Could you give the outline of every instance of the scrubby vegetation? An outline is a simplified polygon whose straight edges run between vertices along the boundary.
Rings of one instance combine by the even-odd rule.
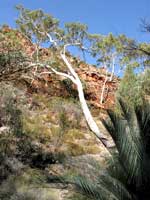
[[[92,164],[93,168],[91,168],[91,175],[93,172],[93,176],[88,177],[87,174],[81,175],[82,174],[76,175],[70,178],[68,177],[57,177],[57,180],[63,183],[70,183],[74,185],[76,189],[88,198],[97,200],[100,199],[119,199],[117,200],[126,199],[150,199],[149,186],[150,182],[149,171],[149,140],[150,120],[149,116],[150,110],[150,104],[145,102],[142,106],[139,106],[131,109],[129,109],[125,103],[119,100],[120,109],[122,110],[122,115],[120,117],[110,110],[108,113],[109,117],[109,121],[103,120],[104,125],[112,137],[116,145],[116,151],[112,151],[112,156],[105,170],[102,170],[100,165],[93,162]]]
[[[21,14],[17,21],[18,29],[14,30],[5,25],[0,29],[0,146],[0,200],[58,200],[62,199],[69,200],[105,200],[150,199],[149,187],[150,183],[149,169],[150,157],[149,153],[150,109],[150,95],[149,44],[139,43],[123,35],[116,36],[110,33],[106,36],[89,33],[86,25],[79,23],[67,23],[64,29],[60,28],[58,20],[40,10],[32,11],[21,6],[16,7]],[[86,63],[73,55],[65,48],[69,46],[75,46],[85,54],[90,53],[103,68],[99,69]],[[101,94],[89,95],[87,85],[93,85],[94,89],[98,80],[101,84]],[[115,68],[116,64],[122,71],[122,77],[118,80]],[[110,109],[106,110],[104,104],[109,95]],[[44,49],[45,43],[49,41],[50,47]],[[117,87],[116,93],[112,95],[113,87]]]
[[[0,168],[0,180],[1,184],[0,197],[2,199],[35,199],[39,198],[44,200],[47,198],[54,196],[54,200],[58,198],[57,191],[54,189],[42,189],[47,188],[46,177],[51,171],[51,165],[56,164],[56,165],[64,163],[70,156],[79,156],[87,154],[95,154],[100,152],[99,146],[95,144],[95,138],[91,134],[82,115],[82,113],[78,104],[75,100],[69,99],[64,99],[59,97],[50,98],[36,94],[32,98],[32,102],[28,103],[28,97],[24,92],[24,91],[17,88],[12,84],[3,83],[0,91],[1,95],[1,104],[0,108],[1,112],[0,121],[1,126],[0,133],[0,157],[1,161]],[[85,135],[89,133],[92,141],[86,141]],[[32,187],[34,189],[27,189]],[[35,177],[35,184],[34,181],[34,175]],[[85,144],[85,146],[81,144]]]

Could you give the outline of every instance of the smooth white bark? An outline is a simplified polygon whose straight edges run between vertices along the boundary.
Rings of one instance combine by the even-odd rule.
[[[107,77],[108,71],[106,68],[106,72],[105,79],[103,85],[101,94],[100,99],[100,104],[102,104],[104,99],[104,97],[105,87],[108,80],[108,75]]]
[[[106,84],[108,80],[110,81],[114,80],[113,79],[115,68],[115,55],[112,55],[112,62],[111,66],[112,66],[110,78],[108,76],[108,70],[106,65],[105,63],[106,72],[105,79],[103,85],[101,94],[100,99],[100,104],[102,104],[104,100],[104,94],[106,86]]]
[[[107,148],[109,147],[109,143],[107,139],[104,135],[100,130],[93,117],[89,109],[86,101],[84,95],[82,84],[77,73],[75,71],[71,64],[68,60],[66,56],[66,47],[71,46],[76,46],[81,44],[79,43],[76,43],[72,44],[68,44],[64,45],[64,47],[63,52],[60,52],[60,55],[62,59],[66,65],[69,71],[70,72],[66,73],[60,72],[56,70],[50,66],[47,67],[53,72],[58,75],[63,76],[70,79],[74,84],[76,84],[78,92],[79,99],[83,113],[85,117],[87,123],[91,131],[99,138],[103,145]],[[53,43],[57,48],[57,41],[53,39],[51,35],[47,33],[46,34],[49,39],[50,43]],[[40,63],[37,63],[37,65],[40,65]],[[32,66],[34,66],[34,64],[29,65]]]
[[[71,73],[74,77],[76,81],[76,84],[78,92],[79,99],[83,113],[85,117],[87,123],[90,129],[100,140],[105,147],[109,147],[109,144],[107,139],[104,135],[100,130],[93,117],[89,109],[86,101],[84,96],[83,87],[78,75],[75,71],[65,55],[66,54],[61,54],[61,56],[66,65]]]
[[[115,55],[112,55],[112,66],[111,75],[109,80],[112,81],[114,75],[115,67]]]

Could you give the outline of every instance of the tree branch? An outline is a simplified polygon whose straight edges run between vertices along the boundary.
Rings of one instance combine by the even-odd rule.
[[[54,44],[55,48],[56,47],[58,46],[56,40],[55,41],[49,33],[46,33],[47,37],[48,37],[50,42]]]
[[[56,70],[53,68],[50,69],[54,72],[54,73],[58,75],[63,76],[70,79],[73,83],[77,84],[76,79],[74,77],[62,72],[60,72]]]
[[[66,48],[70,46],[80,46],[82,44],[78,42],[76,43],[71,43],[65,44],[63,50],[64,50],[63,53],[65,56],[66,52]]]

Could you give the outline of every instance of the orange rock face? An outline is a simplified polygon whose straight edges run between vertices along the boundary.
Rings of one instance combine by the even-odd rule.
[[[106,72],[104,68],[96,68],[92,66],[91,66],[87,68],[82,68],[82,66],[80,66],[80,67],[77,71],[80,77],[84,82],[85,80],[86,86],[85,95],[87,99],[88,100],[90,101],[92,105],[102,108],[107,109],[113,106],[115,102],[115,93],[118,87],[119,81],[120,80],[115,77],[113,77],[113,78],[110,82],[109,79],[106,83],[104,91],[103,102],[101,105],[100,100],[102,90],[105,80],[105,76]]]
[[[108,80],[105,85],[103,102],[101,105],[100,100],[102,90],[105,80],[105,76],[106,72],[104,67],[98,68],[95,67],[91,65],[89,65],[81,61],[77,58],[76,59],[76,63],[74,63],[74,60],[68,52],[67,54],[70,58],[70,62],[72,62],[75,67],[75,69],[84,85],[85,98],[89,101],[90,104],[96,107],[107,109],[113,106],[115,102],[115,93],[118,87],[119,81],[119,79],[114,76],[112,80],[110,81]],[[65,79],[56,75],[52,74],[45,74],[43,73],[42,75],[31,82],[30,87],[27,91],[34,92],[40,92],[45,93],[51,96],[62,96],[67,97],[72,94],[71,93],[72,91],[76,93],[77,95],[76,87],[74,84],[70,83],[70,85],[64,84]],[[13,30],[8,27],[5,27],[4,32],[14,31],[19,39],[20,39],[22,48],[26,51],[26,54],[30,57],[32,57],[35,52],[35,46],[31,41],[26,38],[19,32]],[[41,60],[52,59],[53,59],[53,53],[49,50],[51,49],[44,48],[40,48],[39,52]],[[43,69],[45,70],[41,70],[41,72],[45,72],[49,70],[47,69]],[[34,69],[32,69],[32,73],[34,73]],[[61,66],[63,65],[62,61]]]
[[[120,80],[115,77],[113,77],[112,81],[107,80],[104,91],[103,102],[101,105],[100,100],[103,86],[105,81],[105,77],[104,70],[101,71],[101,68],[98,69],[92,66],[89,67],[87,64],[87,67],[82,68],[82,66],[81,66],[75,70],[78,74],[80,78],[83,83],[85,95],[86,100],[88,100],[90,104],[96,107],[106,109],[113,107],[113,106],[115,102],[115,93],[118,87],[119,81]],[[77,90],[75,85],[70,82],[70,86],[64,85],[63,80],[67,80],[63,78],[56,75],[43,75],[40,79],[33,81],[32,84],[33,91],[35,91],[45,93],[51,96],[59,96],[68,97],[70,96],[72,91],[76,91],[76,95],[77,94]]]

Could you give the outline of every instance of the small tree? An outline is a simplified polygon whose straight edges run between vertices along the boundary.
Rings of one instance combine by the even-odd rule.
[[[109,142],[100,130],[93,118],[85,100],[82,83],[78,75],[74,69],[73,66],[69,60],[69,58],[66,53],[68,47],[72,47],[75,46],[83,50],[86,42],[91,42],[89,39],[88,41],[89,35],[87,32],[87,26],[83,24],[77,23],[69,23],[65,25],[65,30],[60,30],[58,20],[40,10],[33,11],[26,9],[20,6],[16,8],[20,11],[20,15],[17,21],[18,26],[22,33],[27,37],[33,41],[37,42],[36,54],[37,56],[36,63],[35,61],[29,64],[31,68],[32,67],[36,66],[36,68],[41,67],[49,69],[49,71],[43,73],[49,74],[53,73],[57,75],[62,76],[69,79],[76,85],[81,106],[83,112],[88,125],[92,132],[99,138],[103,145],[107,148],[110,144]],[[59,71],[54,68],[50,65],[50,61],[44,63],[39,60],[38,49],[39,45],[43,42],[47,42],[55,48],[57,53],[59,52],[59,56],[67,68],[67,72]]]
[[[142,84],[142,80],[141,77],[135,74],[133,68],[130,66],[129,65],[126,69],[123,79],[121,81],[119,88],[117,92],[117,96],[121,97],[128,105],[129,108],[133,108],[134,106],[138,106],[142,104],[143,98]]]
[[[106,85],[108,81],[112,81],[114,75],[115,69],[116,52],[115,49],[115,36],[114,38],[112,34],[107,35],[109,36],[100,36],[98,41],[97,41],[95,45],[97,54],[98,54],[98,63],[103,65],[103,68],[104,66],[106,72],[105,75],[105,79],[103,85],[101,94],[100,99],[100,103],[102,104],[104,100],[104,93]],[[110,77],[109,75],[109,71],[111,71]]]
[[[126,37],[127,36],[123,35],[115,36],[111,33],[106,36],[100,35],[96,42],[94,44],[95,51],[94,52],[95,54],[98,58],[98,64],[101,64],[106,69],[105,78],[103,85],[101,94],[100,98],[100,102],[102,105],[104,98],[104,92],[106,85],[106,84],[108,81],[112,81],[114,74],[120,74],[126,67],[128,65],[135,67],[139,67],[140,65],[140,55],[138,54],[134,51],[131,51],[127,48],[130,46],[135,44],[135,41]]]

